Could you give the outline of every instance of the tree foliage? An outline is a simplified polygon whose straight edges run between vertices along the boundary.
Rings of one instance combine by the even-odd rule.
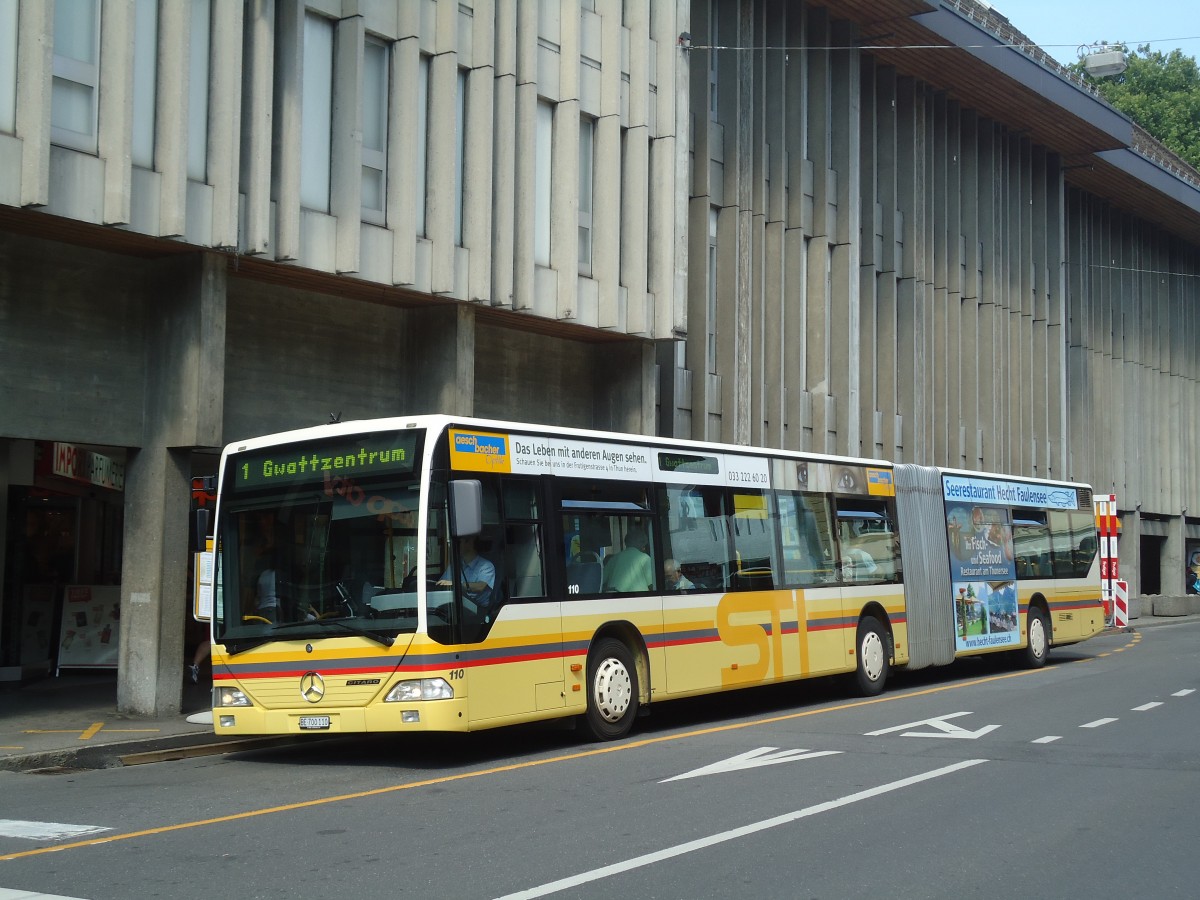
[[[1128,66],[1125,72],[1118,76],[1094,79],[1086,75],[1081,62],[1070,66],[1096,87],[1103,97],[1173,152],[1196,168],[1200,168],[1200,71],[1194,58],[1186,56],[1177,48],[1168,54],[1151,51],[1147,43],[1132,52],[1126,50]]]

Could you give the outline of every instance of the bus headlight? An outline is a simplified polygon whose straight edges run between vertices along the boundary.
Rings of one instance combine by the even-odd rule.
[[[213,704],[214,708],[230,707],[249,707],[252,705],[249,698],[239,689],[228,687],[220,687],[213,690]]]
[[[403,681],[396,684],[388,693],[385,698],[385,702],[403,702],[453,699],[454,695],[453,689],[444,678],[440,678],[423,679]]]

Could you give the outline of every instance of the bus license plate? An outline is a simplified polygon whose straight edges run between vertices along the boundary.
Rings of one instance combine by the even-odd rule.
[[[302,730],[318,730],[329,729],[331,725],[331,720],[329,716],[301,716],[299,719],[299,728]]]

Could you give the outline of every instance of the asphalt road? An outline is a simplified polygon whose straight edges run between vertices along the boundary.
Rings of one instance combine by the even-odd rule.
[[[660,706],[625,742],[596,746],[563,729],[531,728],[404,742],[388,737],[319,740],[306,745],[124,768],[45,775],[0,772],[0,838],[0,900],[8,889],[96,900],[149,898],[288,898],[709,897],[1194,897],[1197,891],[1196,798],[1200,798],[1200,621],[1112,635],[1052,652],[1049,666],[1035,673],[981,660],[896,677],[887,693],[871,702],[852,697],[847,684],[827,680]]]

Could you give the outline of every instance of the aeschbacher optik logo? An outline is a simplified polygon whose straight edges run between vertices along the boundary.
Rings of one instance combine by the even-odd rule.
[[[459,433],[454,435],[455,441],[455,448],[458,452],[473,453],[488,455],[504,455],[506,451],[504,439],[499,437],[495,437],[473,434]]]

